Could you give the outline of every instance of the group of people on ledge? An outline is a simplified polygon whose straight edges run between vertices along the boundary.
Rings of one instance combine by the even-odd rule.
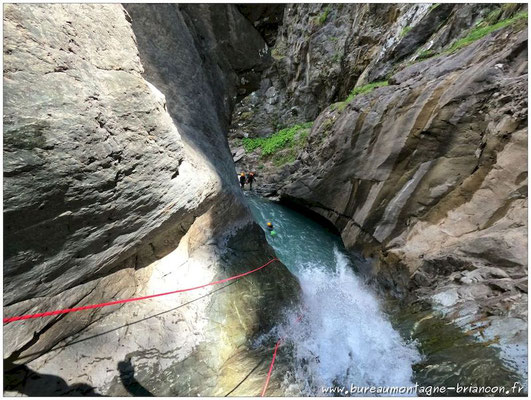
[[[243,190],[246,183],[249,184],[250,190],[252,190],[252,186],[255,179],[255,176],[253,172],[249,172],[247,175],[243,172],[242,171],[239,177],[239,181],[242,189]]]

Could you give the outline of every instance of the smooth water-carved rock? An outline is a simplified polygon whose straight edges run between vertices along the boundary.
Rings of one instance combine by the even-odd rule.
[[[365,70],[345,75],[361,84],[376,79],[388,79],[388,86],[379,87],[367,94],[359,94],[351,101],[325,107],[315,121],[307,143],[299,150],[297,160],[277,168],[257,152],[244,155],[237,165],[243,169],[254,169],[260,162],[267,166],[260,171],[264,194],[276,195],[316,212],[335,224],[348,248],[359,251],[375,261],[374,276],[388,291],[426,301],[468,331],[476,320],[485,321],[485,329],[509,318],[519,318],[518,330],[500,335],[477,336],[501,347],[517,365],[528,356],[525,343],[527,288],[521,284],[527,278],[527,163],[527,36],[522,24],[513,24],[452,53],[442,51],[468,32],[480,18],[494,15],[481,6],[445,6],[410,5],[399,8],[386,20],[378,19],[376,14],[363,14],[364,6],[349,13],[330,8],[325,20],[332,19],[336,25],[349,15],[384,31],[383,37],[365,39],[365,52],[347,52]],[[242,113],[234,130],[236,136],[239,129],[260,135],[255,123],[265,116],[256,105],[275,80],[269,74],[252,101],[240,103],[247,113]],[[289,60],[298,60],[300,74],[289,78],[285,88],[305,79],[301,69],[313,69],[309,76],[325,71],[324,63],[304,63],[299,51],[288,45],[285,59],[277,57],[276,63],[289,72]],[[287,28],[297,38],[304,29],[312,30],[310,42],[326,32],[326,25],[311,24],[309,19],[295,17],[301,24],[298,31],[291,25]],[[329,88],[339,84],[344,90],[353,87],[333,74],[321,77]],[[497,10],[506,17],[514,16],[517,9],[504,7]],[[295,6],[284,15],[296,15],[301,10]],[[287,98],[293,102],[299,94],[292,91]],[[437,30],[425,21],[438,20]],[[426,39],[425,30],[431,31],[428,42],[421,44]],[[283,90],[275,90],[282,100]],[[316,90],[325,98],[328,92]],[[361,15],[372,15],[366,21]],[[427,61],[415,62],[427,56]]]
[[[256,78],[268,62],[264,40],[234,6],[127,5],[127,13],[121,5],[55,5],[7,5],[4,11],[4,224],[4,316],[10,316],[65,308],[175,290],[233,276],[259,266],[275,256],[259,227],[254,223],[239,191],[225,134],[234,101],[256,85]],[[283,307],[297,297],[298,284],[278,261],[266,269],[225,286],[134,303],[12,323],[4,328],[5,389],[8,394],[49,395],[76,394],[210,394],[232,391],[233,385],[219,371],[232,365],[229,359],[235,354],[255,360],[251,340],[274,323]],[[239,370],[232,379],[244,379],[249,371]],[[226,35],[220,48],[214,39],[220,34]],[[243,46],[247,56],[230,53]]]
[[[510,316],[521,320],[519,327],[525,330],[527,289],[518,286],[527,276],[527,69],[527,33],[510,27],[498,31],[452,55],[445,55],[409,66],[390,78],[390,85],[356,97],[343,111],[331,108],[320,114],[315,123],[297,169],[289,178],[275,182],[286,200],[296,201],[332,221],[339,230],[346,245],[375,260],[374,276],[388,289],[403,294],[414,294],[438,307],[442,307],[449,318],[462,321],[464,309],[468,314],[466,325],[479,318],[493,324]],[[524,332],[505,332],[502,342],[512,343],[513,337],[524,338]],[[521,345],[518,357],[527,357],[526,347]],[[478,305],[476,309],[469,309],[470,301]]]

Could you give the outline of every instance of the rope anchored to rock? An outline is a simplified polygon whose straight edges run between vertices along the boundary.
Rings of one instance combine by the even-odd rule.
[[[41,313],[31,314],[4,318],[2,323],[8,323],[23,320],[46,317],[49,316],[63,314],[104,307],[119,304],[137,301],[179,293],[190,291],[218,284],[241,278],[245,276],[249,275],[262,269],[269,265],[275,261],[280,261],[276,258],[273,258],[263,265],[250,271],[227,278],[221,280],[208,283],[203,285],[185,289],[181,289],[169,292],[134,298],[113,301],[104,303],[96,304],[73,308],[52,311]]]
[[[38,318],[75,312],[91,309],[100,308],[120,304],[137,301],[179,293],[191,291],[226,282],[244,277],[260,270],[266,267],[275,261],[280,261],[276,258],[273,258],[263,265],[250,271],[217,281],[212,282],[202,285],[190,288],[176,290],[174,291],[139,297],[119,300],[103,303],[84,306],[66,309],[51,311],[42,313],[30,314],[4,318],[2,322],[7,323],[24,320]],[[276,343],[274,350],[273,357],[268,371],[267,378],[262,391],[261,396],[265,395],[270,380],[274,365],[278,348],[283,343],[286,338],[280,338]],[[300,322],[302,316],[299,316],[296,322]]]
[[[276,357],[278,348],[285,340],[285,337],[280,337],[282,338],[279,338],[275,345],[273,353],[272,361],[271,361],[266,380],[261,393],[261,397],[264,397],[268,387],[271,376],[275,362]],[[298,323],[302,320],[303,316],[299,315],[295,322]]]

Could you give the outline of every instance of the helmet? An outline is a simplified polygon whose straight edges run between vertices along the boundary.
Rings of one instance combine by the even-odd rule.
[[[241,176],[245,176],[245,173],[243,172],[242,171]]]
[[[271,222],[267,222],[267,226],[271,227],[272,225],[272,223]]]

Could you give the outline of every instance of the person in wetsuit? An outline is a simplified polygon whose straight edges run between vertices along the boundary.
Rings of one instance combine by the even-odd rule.
[[[242,172],[239,178],[239,181],[242,189],[243,191],[244,187],[246,180],[245,174],[246,173]]]
[[[253,182],[255,179],[254,173],[252,172],[250,172],[247,176],[247,184],[248,182],[250,186],[250,190],[252,190],[252,186]]]
[[[277,233],[274,228],[272,223],[271,222],[267,222],[267,228],[270,233],[271,236],[275,236]]]

